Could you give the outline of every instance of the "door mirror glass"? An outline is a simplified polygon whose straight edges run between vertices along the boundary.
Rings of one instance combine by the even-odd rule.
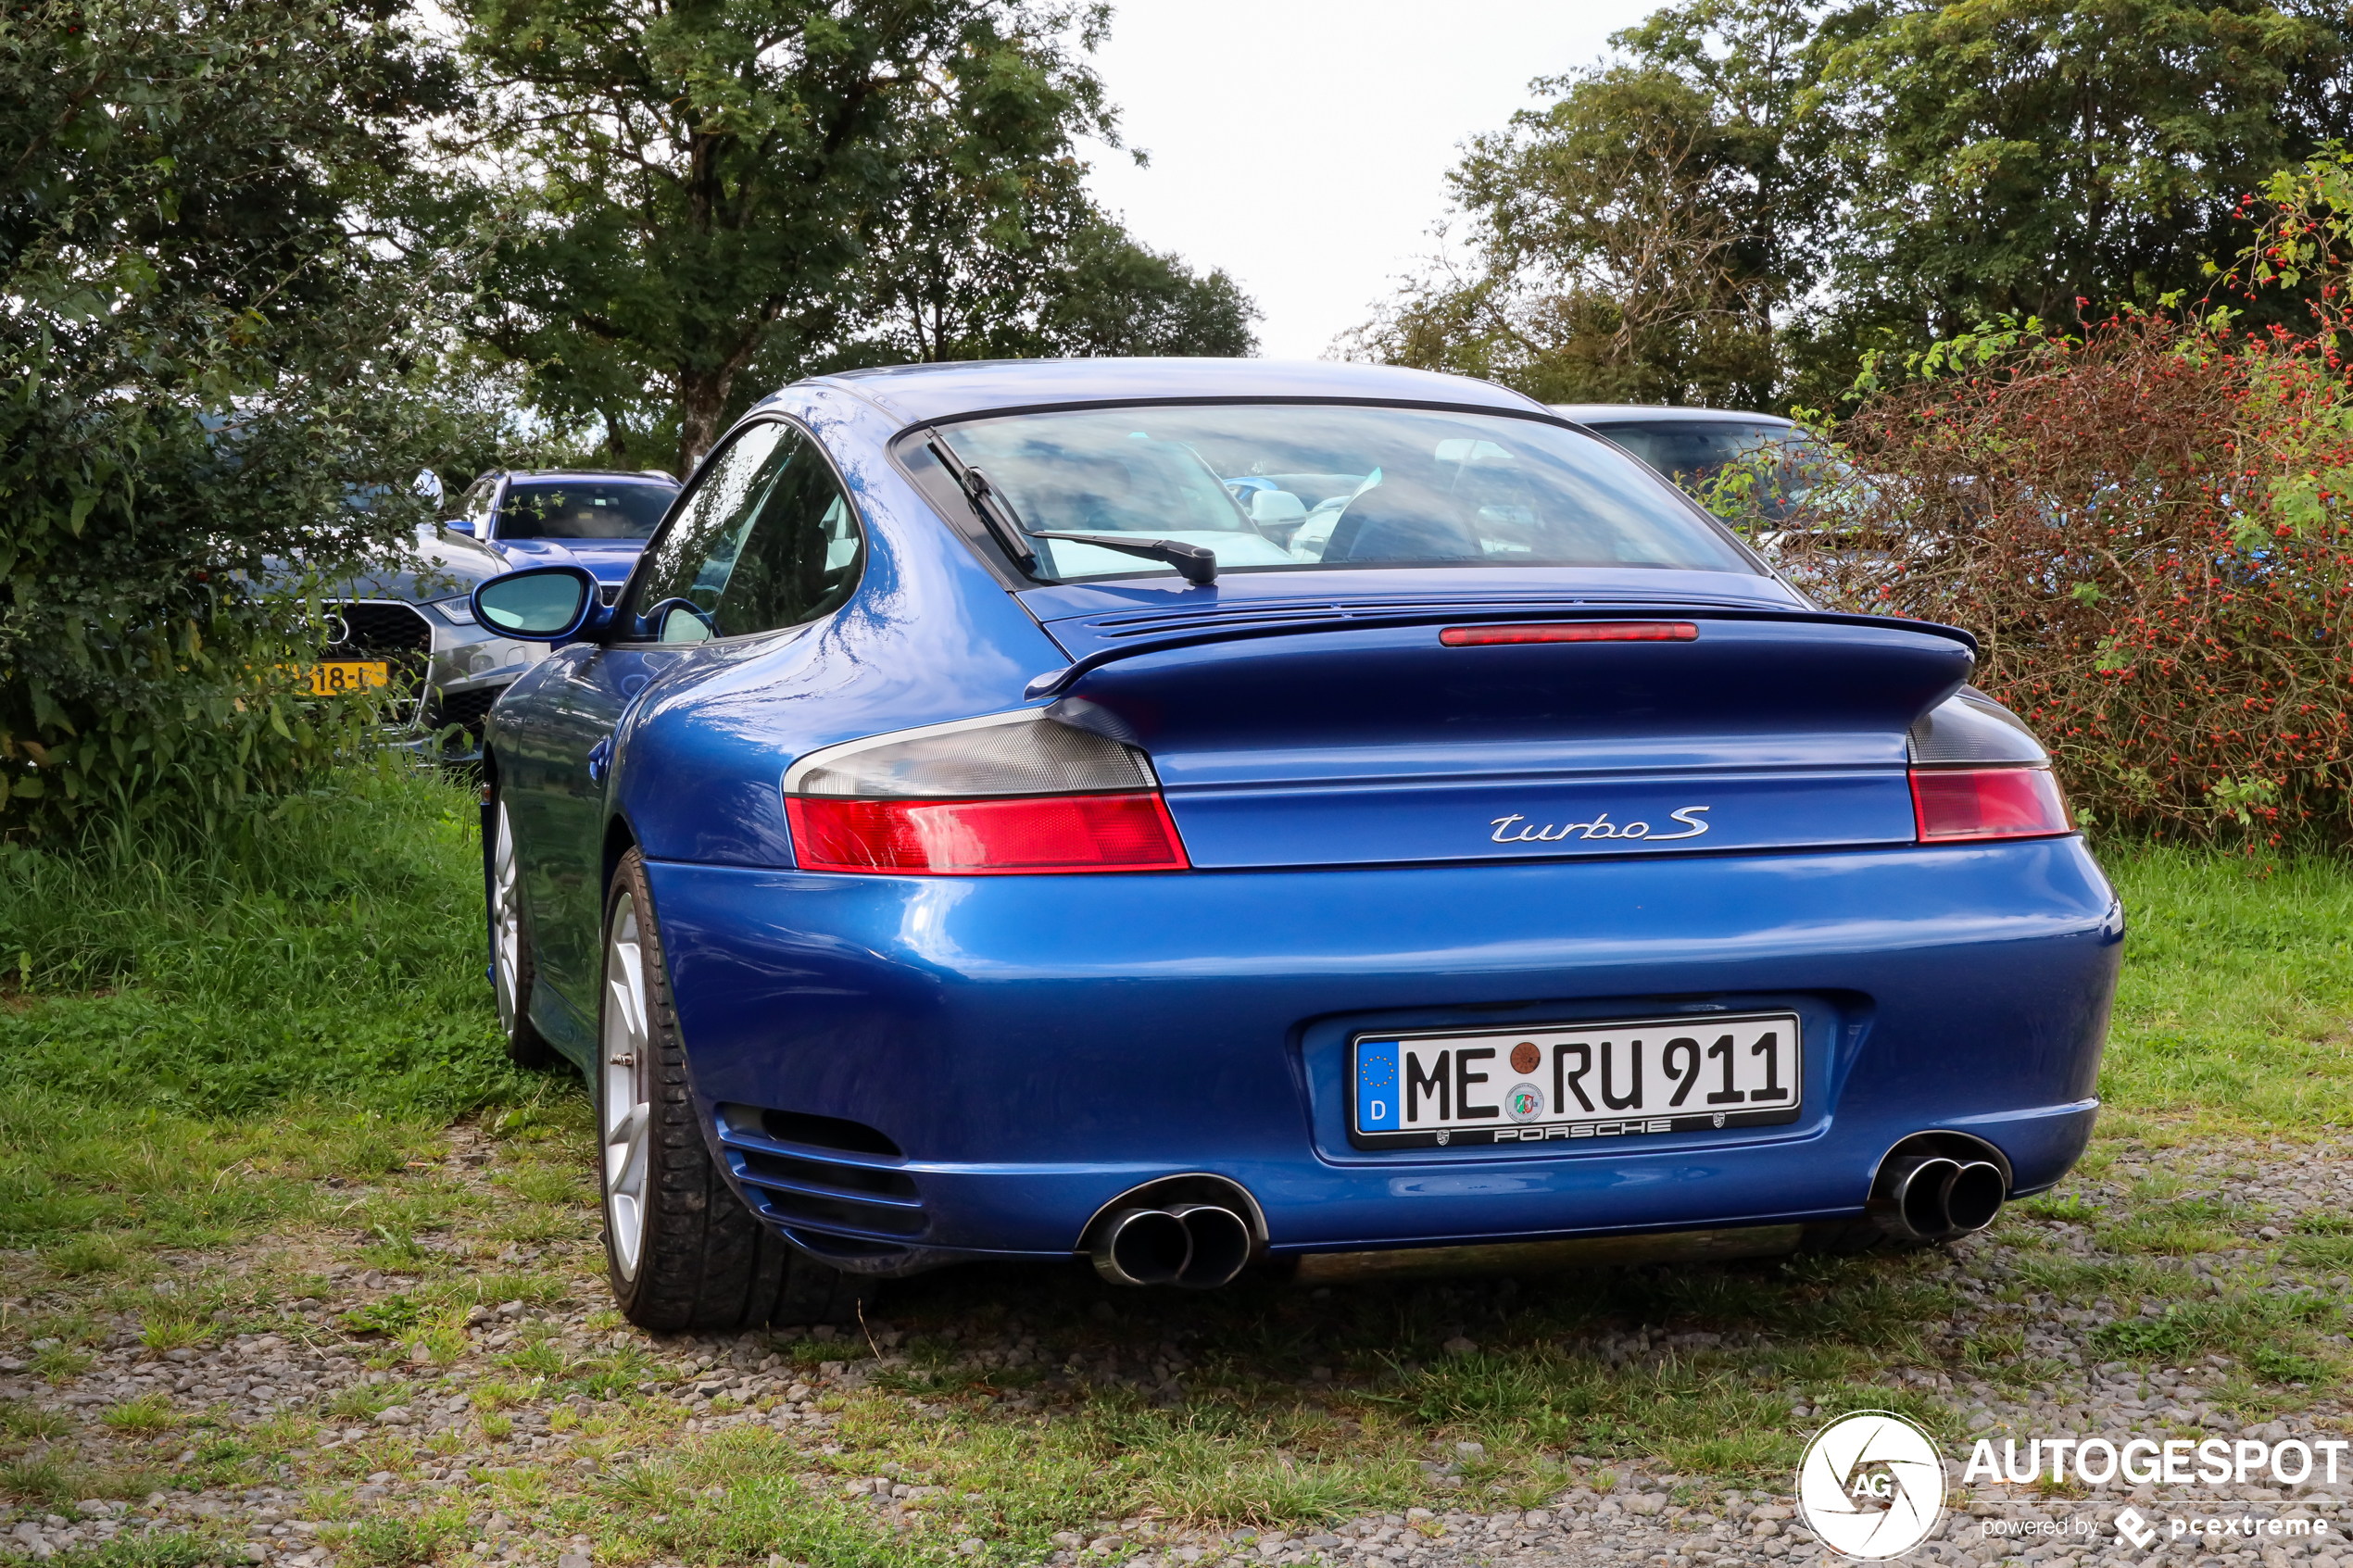
[[[711,640],[714,633],[714,622],[710,615],[687,599],[671,599],[655,608],[655,613],[648,617],[654,624],[656,641],[666,644],[694,643]]]
[[[577,633],[598,599],[594,577],[583,568],[562,566],[532,569],[492,578],[473,590],[473,610],[480,623],[507,636],[527,640],[563,641]]]

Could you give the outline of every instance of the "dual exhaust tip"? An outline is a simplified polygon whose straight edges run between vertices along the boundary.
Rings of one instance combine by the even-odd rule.
[[[1214,1203],[1184,1202],[1159,1207],[1127,1206],[1114,1210],[1099,1225],[1088,1255],[1098,1273],[1113,1284],[1209,1289],[1230,1284],[1249,1262],[1255,1245],[1252,1226],[1235,1209]],[[1881,1227],[1900,1239],[1926,1244],[1982,1231],[1994,1222],[2007,1196],[2007,1178],[2002,1167],[1984,1158],[1922,1151],[1897,1153],[1882,1164],[1868,1206]]]
[[[1983,1230],[1994,1221],[2007,1195],[2007,1180],[2000,1167],[1986,1160],[1957,1159],[1942,1154],[1899,1156],[1883,1168],[1871,1206],[1881,1226],[1902,1240],[1927,1242],[1948,1239]]]
[[[1236,1210],[1214,1204],[1185,1203],[1161,1208],[1123,1208],[1106,1218],[1089,1255],[1096,1270],[1108,1282],[1130,1286],[1172,1286],[1208,1290],[1230,1283],[1250,1260],[1254,1240],[1251,1227]]]

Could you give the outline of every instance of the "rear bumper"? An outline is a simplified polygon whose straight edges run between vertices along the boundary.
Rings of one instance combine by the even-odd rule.
[[[2123,927],[2114,895],[2078,839],[1979,847],[1334,871],[975,879],[853,877],[659,862],[648,867],[699,1106],[749,1201],[822,1251],[864,1251],[878,1269],[965,1254],[1066,1256],[1101,1206],[1147,1180],[1196,1172],[1229,1177],[1257,1199],[1275,1255],[1781,1223],[1859,1215],[1878,1160],[1900,1137],[1936,1127],[1971,1133],[2003,1150],[2021,1194],[2055,1183],[2085,1145]],[[1803,1111],[1788,1126],[1477,1148],[1359,1152],[1346,1140],[1345,1047],[1357,1031],[1510,1024],[1768,1006],[1798,1010],[1806,1041]],[[772,1108],[877,1129],[900,1156],[812,1148],[746,1109]]]

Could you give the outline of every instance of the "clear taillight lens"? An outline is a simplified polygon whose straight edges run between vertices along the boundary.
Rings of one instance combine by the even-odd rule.
[[[2061,834],[2072,832],[2059,787],[2047,767],[1915,769],[1910,775],[1919,840],[1924,844]]]
[[[810,870],[946,875],[1089,872],[1187,869],[1189,862],[1147,759],[1133,746],[1026,711],[872,738],[812,753],[786,771],[786,804],[799,865]]]

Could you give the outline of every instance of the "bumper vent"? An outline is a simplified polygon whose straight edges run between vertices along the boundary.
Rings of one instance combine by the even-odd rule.
[[[876,1251],[902,1248],[923,1236],[929,1223],[916,1182],[903,1170],[903,1151],[878,1130],[846,1120],[738,1105],[721,1105],[717,1117],[719,1136],[732,1172],[761,1218],[790,1231],[818,1250]]]

